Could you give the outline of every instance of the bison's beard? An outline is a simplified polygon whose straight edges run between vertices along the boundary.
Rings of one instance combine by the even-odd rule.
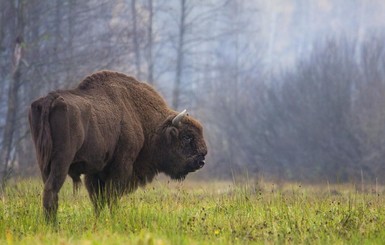
[[[184,175],[170,176],[172,180],[175,180],[181,182],[186,179],[187,174]]]
[[[171,179],[179,181],[183,181],[189,173],[195,172],[196,171],[202,167],[197,167],[197,164],[195,158],[193,161],[185,165],[185,167],[180,172],[172,174],[170,174]]]
[[[169,176],[170,176],[172,180],[183,181],[189,173],[195,172],[196,171],[203,167],[204,163],[204,157],[200,156],[194,156],[182,163],[180,163],[176,166],[171,164],[167,165],[167,167],[162,169],[162,173],[163,172]]]
[[[167,175],[173,180],[179,181],[183,181],[186,177],[189,172],[187,169],[183,168],[175,169],[177,168],[167,168],[169,169],[165,169],[161,172],[163,172]]]
[[[185,167],[176,171],[174,169],[174,171],[170,173],[170,171],[168,174],[171,178],[172,180],[183,181],[190,172],[194,172],[196,170],[191,169],[187,164]]]

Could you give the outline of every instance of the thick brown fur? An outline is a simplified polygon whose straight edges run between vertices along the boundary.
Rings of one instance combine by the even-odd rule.
[[[56,217],[58,205],[58,193],[68,175],[74,180],[74,188],[81,183],[80,175],[85,174],[85,184],[95,208],[97,214],[107,202],[111,207],[119,196],[126,192],[130,192],[152,180],[157,173],[163,172],[174,179],[184,179],[187,174],[202,167],[207,150],[202,131],[202,127],[198,121],[189,116],[184,117],[179,125],[173,125],[172,121],[178,113],[170,109],[160,95],[150,86],[121,73],[109,71],[101,71],[87,77],[73,90],[60,90],[49,93],[48,95],[33,102],[30,109],[29,118],[32,137],[35,144],[38,162],[44,183],[43,204],[47,218],[51,219]]]

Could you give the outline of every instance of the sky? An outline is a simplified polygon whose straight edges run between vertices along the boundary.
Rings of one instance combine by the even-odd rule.
[[[268,65],[274,66],[280,68],[291,67],[299,57],[306,56],[312,49],[314,43],[329,38],[342,36],[353,39],[357,38],[361,41],[373,33],[379,33],[383,31],[385,26],[385,1],[381,0],[273,0],[258,0],[256,3],[259,10],[255,17],[260,29],[260,33],[265,41],[266,48],[265,61]]]

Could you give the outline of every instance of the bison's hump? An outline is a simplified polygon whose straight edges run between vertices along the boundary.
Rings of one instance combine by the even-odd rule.
[[[125,74],[119,72],[106,70],[102,70],[104,71],[99,71],[92,74],[83,79],[79,85],[78,88],[82,90],[86,90],[95,88],[100,87],[110,86],[114,83],[121,83],[134,82],[138,83],[138,81],[134,78]]]

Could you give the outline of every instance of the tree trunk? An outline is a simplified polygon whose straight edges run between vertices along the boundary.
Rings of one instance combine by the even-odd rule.
[[[176,71],[174,86],[173,93],[173,99],[172,104],[173,108],[177,110],[179,105],[180,88],[182,75],[183,65],[184,53],[183,55],[184,47],[185,30],[186,12],[186,0],[181,0],[181,13],[179,27],[178,43],[177,50]]]
[[[148,50],[147,48],[148,54],[147,52],[148,68],[147,81],[149,84],[153,84],[154,83],[153,78],[153,72],[154,64],[152,51],[153,47],[153,35],[152,37],[153,31],[153,0],[149,0],[148,3],[149,4],[148,9],[149,14],[148,33]]]
[[[132,0],[131,3],[132,18],[133,28],[133,40],[135,59],[136,77],[139,79],[141,79],[141,69],[140,50],[138,37],[137,24],[137,17],[136,4],[136,0]]]
[[[25,23],[23,17],[23,2],[16,1],[15,14],[16,24],[17,22],[16,37],[15,44],[12,59],[12,63],[11,78],[9,83],[8,92],[7,110],[6,119],[4,127],[3,136],[2,146],[0,154],[0,160],[3,165],[3,169],[1,179],[1,186],[3,190],[9,177],[11,171],[12,166],[9,166],[10,155],[12,148],[13,139],[15,130],[16,117],[18,104],[18,89],[20,82],[21,73],[20,68],[22,53],[23,35]]]
[[[53,62],[57,64],[60,58],[59,55],[61,43],[61,32],[62,34],[61,26],[61,22],[63,17],[61,12],[62,10],[62,1],[60,0],[56,0],[55,7],[55,11],[54,30],[54,41],[53,52],[52,57],[49,58],[53,59]],[[59,86],[60,79],[53,79],[52,83],[53,87],[52,89],[57,89]]]
[[[75,65],[74,52],[74,37],[75,33],[76,15],[76,10],[77,4],[76,0],[69,0],[68,25],[68,38],[67,49],[69,53],[68,62],[67,60],[66,69],[66,79],[65,83],[67,86],[73,83],[74,81],[74,72],[76,64]]]

